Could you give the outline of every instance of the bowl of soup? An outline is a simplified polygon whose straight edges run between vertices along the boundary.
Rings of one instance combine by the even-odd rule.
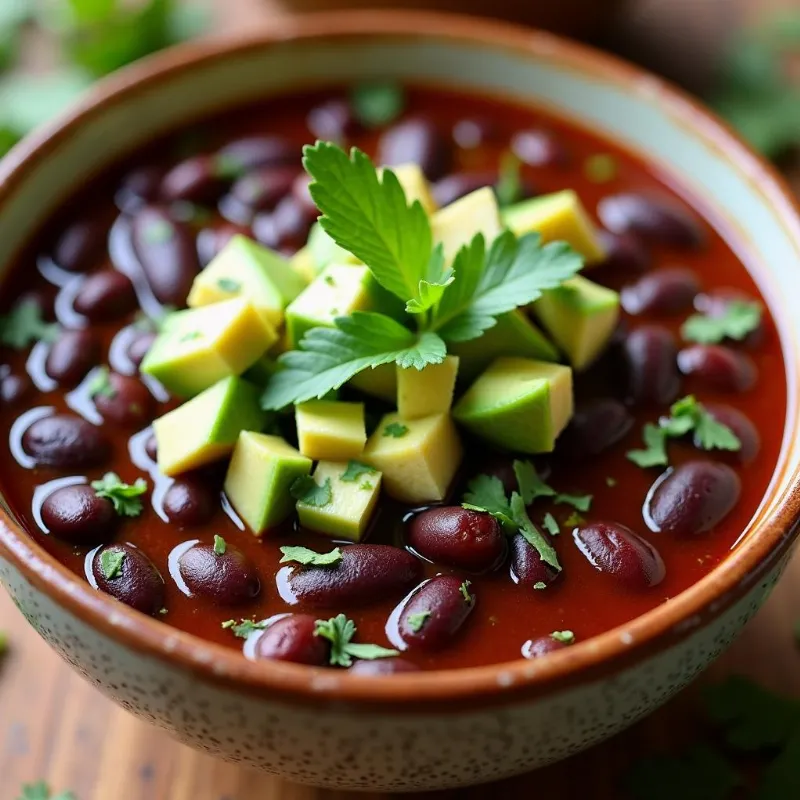
[[[798,446],[796,393],[799,217],[781,180],[717,120],[651,75],[548,34],[443,15],[389,13],[366,16],[345,14],[281,22],[268,32],[175,50],[110,78],[60,121],[23,142],[0,166],[2,305],[0,580],[37,632],[105,694],[196,748],[298,781],[343,789],[424,790],[471,784],[532,770],[608,737],[660,705],[721,653],[766,597],[785,564],[796,531]]]

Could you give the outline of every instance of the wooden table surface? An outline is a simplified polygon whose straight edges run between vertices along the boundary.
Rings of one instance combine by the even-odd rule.
[[[21,783],[45,779],[55,790],[72,789],[80,800],[329,800],[349,797],[348,793],[322,791],[291,785],[274,778],[198,754],[118,708],[71,671],[28,626],[5,594],[0,593],[0,629],[9,633],[10,653],[0,664],[0,800],[15,800]],[[678,750],[694,736],[697,684],[643,722],[601,746],[532,775],[489,786],[425,795],[433,800],[496,797],[506,798],[538,796],[590,797],[594,800],[620,800],[620,779],[636,757],[659,750]],[[722,659],[701,680],[712,680],[732,671],[750,675],[771,688],[800,696],[800,653],[793,639],[794,621],[800,617],[800,552],[764,609]],[[697,78],[703,70],[690,74],[669,60],[670,47],[658,44],[678,30],[683,41],[713,41],[708,29],[728,28],[738,13],[740,19],[756,7],[764,9],[765,0],[675,0],[669,4],[650,0],[637,4],[627,24],[629,52],[647,53],[652,63],[681,77]],[[251,0],[230,0],[243,12],[234,22],[242,25]],[[701,26],[694,39],[684,29],[693,19]],[[702,60],[711,50],[702,45],[695,47]],[[360,796],[375,799],[384,795],[369,794]]]

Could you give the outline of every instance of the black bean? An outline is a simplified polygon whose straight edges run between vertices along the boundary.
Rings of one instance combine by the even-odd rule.
[[[103,322],[112,321],[128,314],[137,308],[138,302],[132,282],[127,276],[117,271],[108,269],[95,273],[83,282],[76,296],[73,304],[74,310],[86,317],[93,322]]]
[[[28,397],[29,397],[33,390],[33,383],[27,375],[7,371],[0,378],[0,403],[6,407],[12,407],[19,404]]]
[[[162,501],[164,510],[170,521],[182,527],[191,527],[203,525],[210,520],[214,513],[216,498],[209,487],[196,478],[184,476],[173,483],[165,493]],[[156,452],[150,456],[156,461]]]
[[[160,195],[166,202],[185,201],[200,204],[211,204],[224,192],[227,182],[218,165],[218,161],[214,156],[201,155],[189,158],[179,163],[166,173],[162,180],[160,188]]]
[[[563,143],[554,135],[546,131],[533,129],[518,132],[513,137],[511,145],[513,151],[521,161],[535,167],[564,167],[569,163],[570,157]]]
[[[655,325],[646,325],[636,329],[625,337],[623,346],[628,372],[628,398],[633,402],[640,405],[663,405],[675,401],[680,390],[680,378],[677,366],[677,349],[674,336],[668,329]]]
[[[132,212],[141,206],[157,200],[163,174],[159,168],[152,166],[146,166],[132,171],[124,178],[115,198],[117,206],[123,211]]]
[[[648,271],[652,264],[652,257],[650,251],[642,240],[631,234],[614,234],[602,229],[598,233],[601,245],[606,254],[606,258],[603,262],[603,267],[609,270],[636,273]]]
[[[255,652],[258,659],[278,660],[315,666],[323,666],[329,663],[330,644],[326,639],[315,635],[316,627],[316,618],[306,614],[289,614],[273,622],[257,640]]]
[[[249,170],[263,167],[285,165],[295,165],[300,166],[301,158],[300,149],[292,143],[278,136],[269,136],[259,137],[255,136],[234,140],[219,150],[217,154],[218,162],[223,164],[226,172],[234,174],[243,174]]]
[[[661,269],[644,276],[635,283],[625,287],[621,293],[621,303],[626,312],[633,315],[646,314],[675,314],[684,312],[692,307],[694,299],[700,290],[700,283],[695,273],[691,270],[679,267]]]
[[[635,421],[623,404],[612,398],[598,398],[578,405],[569,424],[558,440],[557,453],[575,461],[600,454],[621,440],[630,431]]]
[[[111,445],[104,432],[99,428],[76,416],[65,414],[58,414],[35,420],[22,436],[22,449],[40,466],[48,466],[69,469],[100,466],[110,457]]]
[[[253,232],[257,240],[269,248],[282,250],[284,248],[298,249],[305,244],[311,226],[316,219],[316,215],[312,216],[292,195],[283,198],[271,213],[263,212],[256,215],[253,221]]]
[[[65,230],[58,239],[53,249],[52,258],[59,267],[70,272],[83,272],[91,268],[97,259],[101,258],[105,250],[107,230],[99,220],[93,219],[74,223]]]
[[[405,644],[411,649],[437,650],[449,645],[459,632],[475,606],[475,599],[466,583],[459,577],[439,575],[423,583],[405,603],[398,621],[398,631]]]
[[[94,545],[106,541],[113,535],[118,519],[111,502],[107,499],[99,497],[88,484],[78,484],[59,488],[46,497],[41,507],[42,520],[50,533],[58,538],[76,545]]]
[[[97,551],[92,562],[92,573],[99,589],[138,611],[146,614],[155,615],[163,608],[165,592],[164,581],[156,567],[141,550],[129,544],[112,544]]]
[[[234,201],[252,212],[270,210],[274,208],[278,202],[291,191],[293,183],[297,176],[297,169],[290,167],[265,167],[247,173],[236,181],[231,187],[230,196]]]
[[[745,392],[755,385],[757,378],[757,369],[755,364],[747,355],[722,345],[695,345],[682,349],[677,356],[677,364],[683,374],[698,379],[709,388],[724,392]]]
[[[127,428],[137,429],[143,427],[153,417],[155,401],[148,389],[136,377],[122,375],[111,372],[108,377],[108,388],[94,395],[93,399],[97,409],[106,421],[112,422]]]
[[[192,594],[210,599],[216,604],[228,606],[245,603],[255,598],[260,593],[261,585],[257,570],[250,560],[237,548],[228,542],[224,548],[224,552],[217,553],[214,545],[198,543],[184,552],[178,560],[178,566],[181,577]]]
[[[100,357],[100,344],[94,332],[88,329],[62,331],[50,348],[45,363],[45,371],[48,376],[59,383],[63,388],[71,388],[77,385],[93,367],[98,364]]]
[[[358,131],[359,126],[354,117],[349,103],[345,99],[335,98],[324,102],[310,111],[307,118],[307,124],[310,131],[316,139],[343,143],[352,135]]]
[[[419,165],[429,180],[437,180],[447,172],[452,156],[449,144],[431,121],[419,118],[404,120],[388,129],[381,135],[378,146],[378,162],[390,166],[395,166],[408,163],[415,163]]]

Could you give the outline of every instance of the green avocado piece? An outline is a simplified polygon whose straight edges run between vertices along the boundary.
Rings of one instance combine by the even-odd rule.
[[[361,264],[358,258],[341,247],[333,240],[317,221],[312,226],[308,234],[307,246],[315,276],[319,274],[328,266],[333,263],[344,264]]]
[[[481,337],[465,342],[454,343],[448,346],[449,351],[460,358],[458,378],[460,382],[472,380],[483,371],[497,358],[502,356],[519,357],[556,362],[560,360],[560,353],[545,336],[528,318],[522,310],[514,310],[498,317],[495,325],[487,330]]]
[[[620,297],[616,292],[579,276],[568,280],[560,287],[545,292],[533,305],[534,313],[542,325],[564,353],[575,370],[582,370],[591,364],[606,348],[619,319]]]
[[[363,393],[381,400],[394,404],[397,397],[397,371],[394,363],[380,365],[374,368],[368,368],[361,371],[350,380],[347,385]]]
[[[304,456],[279,436],[267,435],[251,431],[242,431],[235,446],[224,483],[225,493],[232,506],[255,535],[260,536],[267,530],[285,521],[293,512],[295,504],[290,492],[291,485],[299,477],[310,474],[313,461]]]
[[[232,451],[242,430],[260,431],[267,417],[259,403],[259,390],[253,385],[237,377],[228,377],[154,421],[153,427],[156,438],[159,470],[165,475],[172,476],[209,464],[226,456]]]
[[[562,365],[520,358],[499,358],[475,381],[453,409],[454,419],[479,437],[507,450],[524,453],[552,452],[556,439],[573,414],[572,369]]]

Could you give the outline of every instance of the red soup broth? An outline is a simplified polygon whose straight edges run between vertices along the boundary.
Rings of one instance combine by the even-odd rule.
[[[545,591],[511,580],[508,559],[497,569],[481,576],[425,562],[424,575],[451,574],[470,580],[477,604],[458,636],[438,652],[408,652],[404,657],[425,669],[467,667],[517,659],[525,641],[569,629],[579,642],[624,623],[674,598],[720,563],[745,529],[765,493],[779,455],[785,415],[785,373],[776,328],[765,308],[759,336],[724,344],[752,360],[757,375],[746,391],[719,391],[703,375],[682,376],[675,398],[693,394],[705,404],[724,403],[756,422],[761,446],[744,467],[737,453],[699,451],[683,440],[668,444],[672,467],[701,458],[730,464],[741,477],[741,492],[731,511],[709,532],[683,537],[649,531],[642,514],[646,494],[662,470],[639,468],[625,454],[641,445],[642,426],[668,412],[669,403],[627,407],[633,423],[622,439],[600,454],[567,461],[555,455],[533,459],[551,472],[547,480],[560,491],[593,495],[585,523],[605,520],[627,526],[657,547],[667,571],[659,585],[634,592],[598,571],[572,541],[571,507],[537,500],[533,517],[537,522],[548,509],[560,523],[561,532],[553,541],[564,571]],[[323,552],[332,548],[330,539],[298,528],[293,521],[259,539],[238,527],[227,513],[221,490],[225,462],[194,476],[209,518],[197,527],[165,519],[162,500],[170,481],[160,476],[144,452],[146,422],[132,428],[112,422],[100,423],[113,448],[101,466],[82,470],[22,466],[11,446],[0,448],[0,488],[31,537],[84,581],[86,556],[97,545],[75,546],[43,532],[36,520],[44,483],[76,475],[95,480],[112,470],[129,482],[143,476],[154,490],[146,495],[141,516],[121,519],[111,542],[131,542],[151,559],[165,579],[162,623],[239,650],[243,642],[221,624],[232,618],[262,619],[303,609],[286,605],[275,586],[281,545],[298,544]],[[692,272],[702,293],[727,289],[752,299],[760,298],[753,280],[718,230],[672,191],[655,167],[597,135],[539,111],[482,97],[416,87],[409,90],[403,119],[425,119],[437,133],[429,169],[436,180],[467,172],[495,172],[513,142],[523,159],[522,178],[527,193],[545,194],[571,187],[598,224],[598,204],[619,192],[659,196],[695,216],[704,236],[703,246],[681,246],[656,239],[637,243],[650,259],[649,276],[679,266]],[[264,135],[283,137],[291,146],[288,164],[299,173],[300,146],[344,131],[346,141],[375,156],[385,129],[363,131],[342,116],[344,94],[314,93],[281,98],[198,123],[142,150],[125,163],[94,180],[59,211],[13,266],[3,292],[6,311],[22,295],[38,297],[66,328],[87,325],[71,308],[82,274],[110,268],[128,269],[130,221],[141,205],[129,189],[134,171],[149,198],[157,196],[157,177],[188,156],[213,153],[233,140]],[[262,581],[259,597],[233,608],[183,594],[170,573],[169,554],[181,543],[198,539],[210,545],[216,533],[250,558]],[[0,428],[6,441],[20,436],[11,429],[20,417],[44,406],[98,420],[83,383],[75,390],[47,380],[43,364],[48,345],[37,345],[34,351],[2,349],[4,405],[0,406]],[[216,230],[231,227],[217,208],[227,186],[193,189],[197,203],[161,203],[207,250]],[[625,401],[627,381],[620,349],[613,345],[596,366],[576,377],[576,402],[608,397]],[[358,624],[358,641],[389,646],[385,625],[403,595],[350,608],[315,609],[309,612],[322,620],[343,611]],[[71,224],[90,221],[96,241],[76,277],[52,268],[53,245]],[[133,325],[140,310],[133,308],[110,320],[87,323],[97,342],[90,366],[106,365],[136,375],[136,368],[110,346],[121,330]],[[403,545],[403,519],[410,509],[383,498],[366,542]],[[663,326],[681,343],[678,329],[693,311],[691,298],[675,313],[622,314],[619,338],[645,325]],[[451,499],[460,504],[467,480],[497,456],[484,444],[465,438],[467,457]],[[622,265],[606,264],[586,270],[587,276],[618,291],[633,284],[645,273]],[[288,254],[301,245],[314,216],[286,202],[302,221],[276,244]],[[179,404],[155,389],[150,416],[156,417]],[[23,391],[29,375],[39,384]],[[238,229],[253,234],[247,218]],[[447,193],[448,182],[438,184],[438,192]],[[267,211],[260,224],[271,224]]]

